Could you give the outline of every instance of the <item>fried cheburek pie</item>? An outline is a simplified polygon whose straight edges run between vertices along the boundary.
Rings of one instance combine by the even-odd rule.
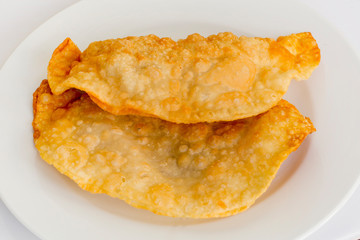
[[[230,121],[258,115],[268,110],[279,102],[287,90],[291,79],[301,80],[307,79],[320,62],[320,51],[314,38],[307,32],[280,37],[276,39],[239,36],[226,32],[204,38],[197,33],[177,41],[167,38],[160,38],[154,35],[116,39],[94,42],[83,52],[68,38],[54,51],[48,66],[48,80],[53,93],[58,96],[68,89],[75,88],[85,91],[95,103],[103,109],[116,115],[132,114],[146,116],[152,116],[165,120],[178,123],[190,123],[224,121]]]
[[[249,118],[227,122],[184,124],[176,124],[155,118],[130,115],[124,116],[116,116],[103,110],[92,101],[88,94],[75,89],[58,90],[58,96],[52,93],[47,81],[43,81],[34,94],[34,119],[33,123],[35,144],[42,158],[61,172],[73,180],[82,188],[93,193],[104,193],[124,200],[132,206],[149,210],[158,214],[175,217],[205,218],[229,216],[247,209],[268,187],[280,166],[290,153],[298,148],[307,135],[316,130],[310,120],[300,114],[296,108],[285,100],[281,100],[278,104],[265,113]],[[98,58],[104,51],[102,46]],[[299,79],[302,73],[296,73]],[[70,75],[77,71],[70,70]],[[113,51],[110,46],[107,51]],[[260,48],[253,51],[262,51]]]

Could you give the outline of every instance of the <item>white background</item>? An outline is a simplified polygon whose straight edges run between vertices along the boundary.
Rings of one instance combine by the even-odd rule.
[[[76,0],[15,0],[11,1],[0,0],[0,68],[4,64],[6,60],[25,37],[38,27],[42,23],[55,14],[76,2]],[[335,26],[338,30],[347,40],[360,58],[360,0],[299,0],[309,6],[322,16],[327,19],[329,23]],[[360,187],[358,187],[354,194],[341,210],[336,214],[321,228],[305,240],[319,240],[323,239],[330,240],[355,240],[360,239]],[[21,225],[0,200],[0,240],[40,240]],[[359,107],[359,102],[354,104]],[[26,195],[23,200],[26,201]]]

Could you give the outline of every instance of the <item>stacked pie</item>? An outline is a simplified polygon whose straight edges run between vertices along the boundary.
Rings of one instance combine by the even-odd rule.
[[[131,37],[94,42],[83,52],[68,38],[56,48],[48,65],[48,77],[35,92],[33,100],[34,118],[33,124],[35,145],[43,159],[74,181],[82,188],[93,193],[104,193],[123,200],[134,207],[146,209],[158,214],[175,217],[196,218],[224,217],[238,213],[248,208],[267,189],[283,161],[300,146],[307,135],[316,131],[309,118],[303,116],[293,105],[282,99],[292,79],[299,80],[307,79],[320,62],[320,51],[315,40],[310,33],[297,33],[275,39],[238,36],[227,32],[205,37],[198,34],[189,35],[186,39],[175,41],[169,38],[160,38],[154,35]]]

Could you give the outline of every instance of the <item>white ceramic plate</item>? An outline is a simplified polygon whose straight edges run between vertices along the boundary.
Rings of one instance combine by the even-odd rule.
[[[296,2],[282,1],[194,1],[186,0],[170,1],[162,0],[149,2],[144,0],[134,1],[84,1],[74,5],[50,19],[29,36],[15,51],[4,66],[0,74],[1,134],[1,160],[0,177],[1,197],[8,207],[21,222],[42,239],[54,240],[59,239],[174,239],[293,239],[305,237],[331,217],[350,195],[359,181],[360,167],[359,141],[360,99],[359,62],[345,41],[335,30],[306,7]],[[231,31],[239,35],[274,37],[310,30],[317,40],[322,52],[321,64],[308,81],[292,83],[286,98],[304,114],[310,117],[317,129],[284,164],[270,188],[249,210],[230,218],[205,220],[189,220],[164,217],[130,207],[122,201],[103,195],[93,195],[82,190],[71,181],[41,160],[33,144],[32,133],[32,93],[46,76],[46,67],[53,50],[68,35],[83,49],[92,41],[134,35],[154,34],[176,38],[183,38],[187,35],[196,32],[207,35],[222,31]]]

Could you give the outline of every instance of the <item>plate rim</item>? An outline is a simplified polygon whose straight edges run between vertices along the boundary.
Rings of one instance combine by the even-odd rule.
[[[297,239],[302,239],[307,237],[319,229],[341,209],[351,197],[358,187],[360,187],[360,175],[358,175],[356,180],[334,208],[315,225],[311,228],[297,237]],[[62,14],[70,8],[73,8],[74,6],[82,4],[87,1],[81,0],[71,4],[53,15],[45,20],[22,39],[15,49],[13,50],[3,64],[0,69],[0,76],[2,75],[3,69],[5,69],[15,52],[27,41],[29,37],[33,35],[47,23]],[[356,65],[360,66],[360,54],[349,41],[348,38],[344,37],[336,26],[335,26],[326,18],[321,15],[304,3],[299,1],[293,1],[297,4],[300,4],[307,8],[308,11],[315,15],[319,18],[338,35],[350,50],[352,50],[354,57],[357,61]],[[13,207],[15,207],[6,198],[3,192],[2,188],[0,188],[0,198],[4,204],[20,223],[28,229],[32,233],[36,236],[41,239],[46,239],[46,237],[39,233],[34,231],[33,227],[27,224],[17,212]],[[277,2],[285,2],[285,0],[277,0]],[[114,2],[111,0],[104,0],[108,2]]]

